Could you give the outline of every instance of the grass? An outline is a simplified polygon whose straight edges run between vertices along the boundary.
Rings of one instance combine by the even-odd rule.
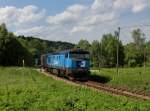
[[[97,75],[104,78],[105,76],[105,78],[109,78],[109,80],[105,83],[107,84],[118,87],[122,87],[127,88],[130,90],[135,91],[142,91],[146,93],[149,93],[150,95],[150,67],[146,67],[148,68],[127,68],[119,69],[119,76],[116,72],[116,69],[112,68],[113,69],[101,69],[99,72],[98,70],[94,70],[92,71],[93,73],[91,74],[96,75]]]
[[[150,109],[150,101],[137,100],[124,97],[120,96],[112,96],[112,95],[101,92],[92,91],[92,90],[85,88],[77,86],[70,85],[65,83],[61,81],[57,81],[43,75],[35,70],[28,68],[19,68],[15,67],[7,68],[1,67],[0,70],[0,111],[149,111]]]

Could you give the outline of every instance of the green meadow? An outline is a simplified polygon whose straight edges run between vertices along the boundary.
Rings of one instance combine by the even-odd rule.
[[[111,68],[109,69],[103,68],[99,70],[92,70],[92,75],[100,76],[101,78],[106,79],[106,82],[104,83],[117,87],[124,88],[128,89],[132,91],[141,91],[145,93],[150,94],[150,67],[143,67],[139,68],[120,68],[119,70],[119,74],[117,74],[117,72],[115,68]]]
[[[49,77],[43,75],[39,72],[33,69],[29,68],[25,68],[11,67],[7,68],[5,67],[1,67],[0,70],[0,111],[150,111],[150,101],[138,100],[125,97],[121,96],[113,96],[113,95],[102,92],[93,91],[93,90],[86,88],[78,86],[71,85],[66,83],[62,81],[57,81]]]

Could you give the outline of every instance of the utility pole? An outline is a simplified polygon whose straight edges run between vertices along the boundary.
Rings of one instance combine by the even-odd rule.
[[[24,65],[25,63],[24,58],[22,61],[23,67],[26,65]]]
[[[115,32],[115,34],[117,38],[117,64],[116,65],[117,73],[119,76],[119,47],[120,35],[120,29],[122,28],[118,27],[118,31]]]
[[[145,38],[145,34],[143,34],[144,44],[143,48],[144,54],[144,69],[146,66],[146,45]]]
[[[146,66],[146,55],[145,46],[144,49],[144,69]]]
[[[99,67],[99,73],[100,71],[101,66],[100,62],[100,58],[101,60],[100,55],[100,51],[98,51],[98,61],[99,65],[98,63]],[[101,43],[98,44],[99,46],[98,50],[100,50],[101,45],[99,44]]]

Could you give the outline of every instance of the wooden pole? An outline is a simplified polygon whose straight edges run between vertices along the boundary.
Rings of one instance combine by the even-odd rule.
[[[116,34],[117,38],[117,66],[116,64],[117,71],[118,76],[119,74],[119,47],[120,35],[120,27],[118,27],[118,30]]]

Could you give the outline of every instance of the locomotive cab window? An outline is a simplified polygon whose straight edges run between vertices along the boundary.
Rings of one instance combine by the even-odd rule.
[[[79,59],[88,59],[86,60],[90,59],[90,55],[89,52],[70,52],[70,58]]]

